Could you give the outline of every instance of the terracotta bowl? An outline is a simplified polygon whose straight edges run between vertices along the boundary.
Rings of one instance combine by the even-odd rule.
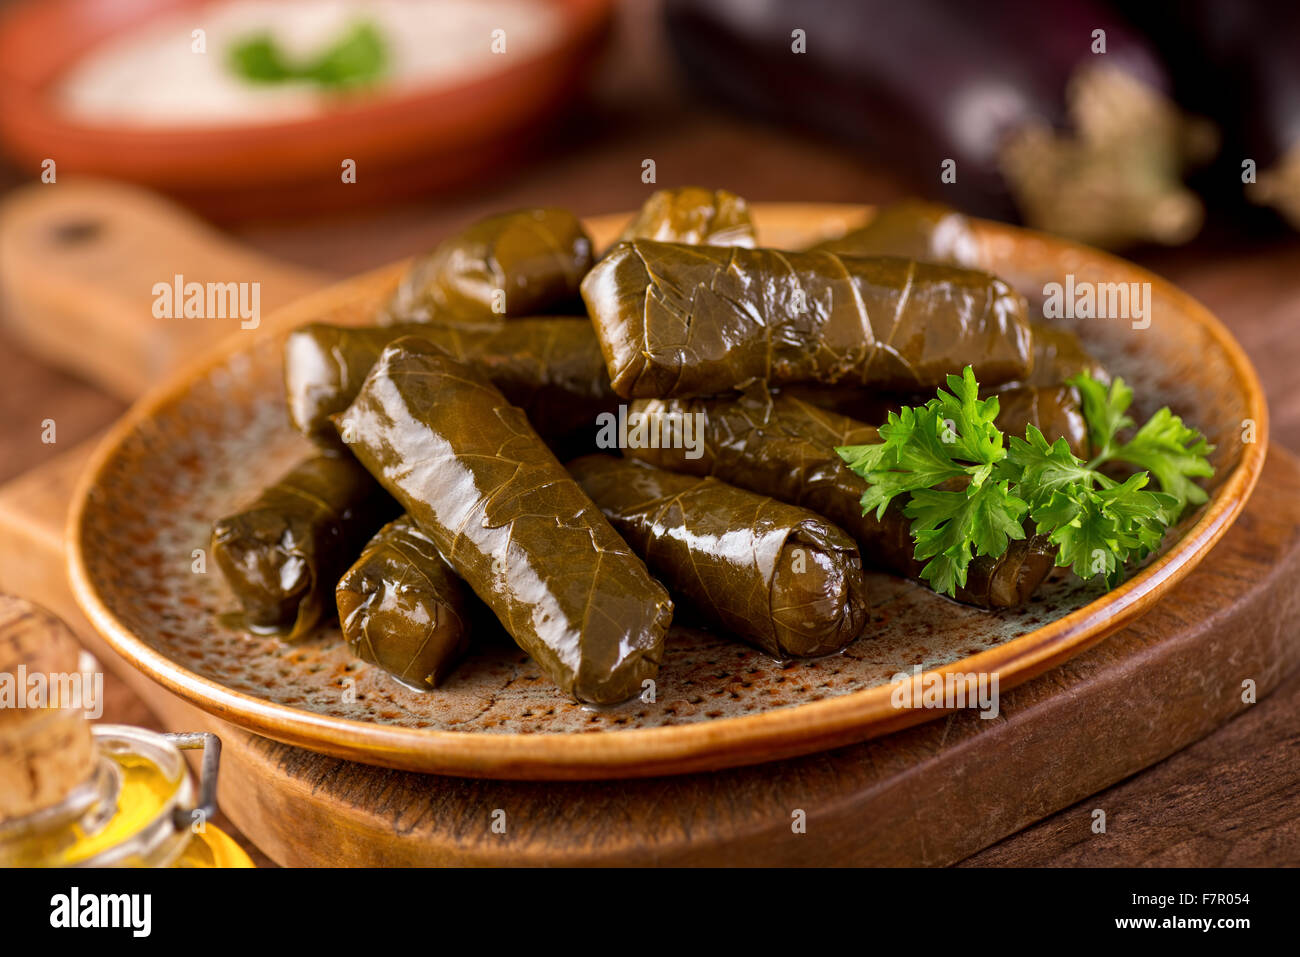
[[[538,54],[514,60],[508,69],[469,82],[377,97],[294,122],[157,130],[80,124],[56,108],[50,89],[82,55],[112,35],[178,9],[204,6],[202,0],[27,0],[0,14],[0,140],[11,157],[35,173],[45,158],[56,158],[58,172],[93,174],[147,185],[170,193],[220,219],[354,206],[465,182],[517,157],[575,91],[609,31],[610,0],[552,0],[564,17],[559,40]],[[344,186],[339,177],[343,157],[357,160],[357,183]]]
[[[1114,257],[1063,241],[988,222],[979,226],[987,265],[1034,298],[1069,271],[1079,279],[1151,282],[1154,322],[1142,331],[1118,320],[1085,320],[1076,329],[1109,367],[1137,387],[1144,416],[1166,402],[1216,443],[1210,500],[1167,537],[1164,551],[1109,594],[1061,573],[1050,579],[1032,605],[999,614],[957,605],[911,582],[872,574],[873,615],[865,634],[838,656],[780,664],[724,636],[678,628],[670,639],[655,701],[597,710],[567,700],[509,640],[489,638],[440,690],[426,694],[410,691],[350,655],[334,627],[295,647],[228,628],[221,621],[235,603],[216,568],[192,572],[194,550],[207,548],[212,520],[246,502],[310,448],[287,424],[280,378],[284,330],[307,320],[367,323],[402,271],[401,264],[342,283],[289,307],[143,398],[111,432],[84,476],[69,520],[70,576],[81,608],[117,651],[160,683],[219,717],[282,741],[341,757],[408,770],[502,778],[584,778],[648,776],[755,763],[832,748],[937,717],[941,710],[898,710],[891,701],[891,678],[916,666],[938,673],[997,672],[1002,691],[1078,654],[1143,612],[1202,559],[1239,513],[1259,476],[1267,440],[1266,408],[1255,373],[1237,343],[1208,311],[1166,282]],[[791,248],[840,230],[868,214],[861,206],[758,205],[756,213],[763,243]],[[606,217],[589,224],[599,245],[613,237],[627,217]],[[1255,441],[1243,443],[1245,421],[1254,421]]]

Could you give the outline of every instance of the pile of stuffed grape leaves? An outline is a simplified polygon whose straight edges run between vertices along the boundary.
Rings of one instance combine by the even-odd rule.
[[[862,227],[796,251],[761,246],[746,200],[725,190],[686,187],[656,191],[599,259],[578,217],[554,207],[508,212],[472,224],[411,264],[372,326],[308,323],[287,335],[283,359],[288,419],[318,451],[212,528],[212,551],[249,629],[301,642],[335,617],[350,652],[386,679],[436,696],[456,682],[456,670],[486,632],[509,635],[562,693],[590,706],[651,699],[658,668],[673,655],[674,618],[741,642],[776,660],[835,655],[873,638],[871,575],[907,578],[938,602],[953,600],[997,614],[1027,604],[1050,574],[1098,577],[1109,587],[1152,552],[1184,508],[1203,501],[1209,444],[1165,408],[1142,427],[1125,414],[1133,392],[1104,368],[1072,331],[1032,318],[1025,297],[983,268],[979,225],[953,209],[913,200],[886,207]],[[1076,544],[1090,534],[1106,546],[1093,568]]]
[[[673,607],[668,594],[578,486],[518,409],[479,371],[455,360],[427,340],[406,336],[386,348],[348,409],[335,419],[341,437],[353,453],[426,532],[455,571],[494,612],[512,638],[535,658],[560,688],[589,703],[615,703],[632,696],[657,672]]]

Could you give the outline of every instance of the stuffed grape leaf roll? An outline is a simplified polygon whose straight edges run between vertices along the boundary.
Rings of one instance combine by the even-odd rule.
[[[1058,438],[1065,438],[1073,453],[1086,459],[1089,453],[1087,424],[1084,418],[1080,396],[1073,386],[1062,384],[1051,387],[1020,387],[998,391],[999,411],[994,424],[1006,434],[1024,437],[1028,425],[1032,424],[1053,442]]]
[[[725,190],[710,190],[697,187],[658,190],[645,203],[638,214],[619,237],[619,241],[642,239],[698,245],[752,247],[756,245],[755,228],[745,199]]]
[[[985,273],[897,258],[847,258],[824,252],[785,253],[777,250],[692,246],[637,240],[616,245],[584,279],[581,290],[602,345],[614,391],[622,397],[684,397],[714,394],[761,379],[774,386],[802,382],[866,386],[885,391],[917,391],[944,385],[945,375],[970,363],[981,382],[991,385],[1025,377],[1031,369],[1031,341],[1024,299],[1003,281]]]
[[[1050,387],[1013,386],[996,390],[1000,405],[995,424],[1005,433],[1024,436],[1027,425],[1033,424],[1052,440],[1063,436],[1075,454],[1086,458],[1088,438],[1080,397],[1072,386],[1060,384]],[[885,421],[891,411],[896,412],[905,405],[922,404],[927,400],[922,396],[908,397],[889,396],[857,389],[792,386],[781,389],[781,395],[867,423]]]
[[[340,580],[335,591],[340,626],[352,654],[387,671],[402,682],[420,690],[434,689],[451,671],[468,648],[470,627],[466,590],[442,558],[433,542],[407,514],[383,526]]]
[[[245,509],[215,522],[211,539],[212,554],[243,608],[246,622],[252,630],[282,632],[289,641],[303,637],[334,608],[330,599],[336,583],[372,534],[398,511],[394,503],[363,467],[349,456],[318,456],[303,461],[266,489]]]
[[[867,617],[867,591],[857,547],[845,533],[817,514],[710,478],[673,473],[631,460],[591,454],[569,464],[569,471],[624,538],[674,594],[686,599],[714,624],[780,659],[832,654],[859,636]]]
[[[1109,375],[1100,361],[1093,356],[1073,332],[1040,321],[1030,323],[1033,340],[1033,367],[1030,374],[1019,382],[1006,384],[1003,388],[1019,385],[1034,387],[1056,387],[1073,377],[1085,373],[1102,382],[1110,382]]]
[[[386,347],[351,406],[335,419],[341,436],[359,460],[407,510],[461,578],[488,605],[511,636],[561,688],[583,702],[619,703],[642,691],[642,682],[656,675],[673,609],[669,596],[567,472],[524,417],[480,371],[455,360],[425,340],[407,336]]]
[[[1073,332],[1042,322],[1031,322],[1033,369],[1023,382],[1011,383],[989,390],[982,390],[983,397],[996,393],[1001,403],[996,425],[1006,433],[1023,437],[1027,424],[1033,424],[1051,439],[1065,437],[1075,455],[1087,458],[1087,432],[1078,391],[1065,383],[1069,378],[1085,373],[1102,382],[1109,382],[1109,376],[1102,364],[1090,354]],[[792,385],[781,388],[782,394],[867,423],[884,422],[889,413],[907,405],[922,404],[930,397],[926,394],[892,395],[862,388]]]
[[[862,514],[861,499],[867,484],[834,452],[837,446],[875,443],[879,439],[876,428],[786,395],[773,395],[756,386],[735,399],[645,400],[634,403],[630,414],[660,418],[660,435],[668,435],[686,421],[702,423],[703,440],[697,457],[663,439],[657,448],[628,448],[626,454],[659,467],[694,475],[707,475],[813,511],[835,523],[857,541],[863,563],[886,568],[906,577],[918,578],[923,563],[915,561],[909,521],[899,506],[890,509],[881,520]],[[1033,536],[1011,543],[1006,553],[996,559],[978,558],[971,563],[966,586],[957,590],[957,600],[984,607],[1014,607],[1025,603],[1053,566],[1053,552],[1045,537]]]
[[[383,322],[421,322],[439,319],[490,320],[569,311],[578,303],[579,284],[593,262],[592,241],[577,218],[565,209],[537,208],[491,216],[475,223],[439,244],[431,253],[413,262],[384,310]]]
[[[879,209],[868,223],[837,238],[829,239],[815,245],[810,249],[846,256],[895,256],[974,269],[980,268],[981,259],[980,244],[969,219],[961,213],[941,204],[916,200],[907,200]]]
[[[414,335],[432,342],[454,358],[476,365],[503,393],[511,403],[522,408],[539,431],[550,439],[591,425],[599,413],[613,408],[617,401],[609,385],[600,346],[587,317],[574,318],[533,318],[494,323],[419,323],[358,327],[311,323],[294,330],[286,340],[284,375],[289,415],[294,426],[325,448],[338,448],[339,438],[330,417],[346,409],[385,347],[405,335]]]

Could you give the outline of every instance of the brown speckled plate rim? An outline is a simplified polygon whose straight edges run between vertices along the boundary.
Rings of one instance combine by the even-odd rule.
[[[496,734],[413,729],[322,715],[239,692],[192,672],[140,640],[109,609],[89,575],[81,544],[86,509],[106,467],[129,436],[185,393],[192,382],[248,347],[252,339],[237,335],[140,398],[104,439],[79,480],[67,523],[68,569],[74,596],[93,625],[126,660],[165,687],[217,717],[269,737],[321,753],[404,770],[499,779],[590,779],[639,777],[719,769],[807,754],[864,740],[944,715],[941,709],[897,709],[890,703],[891,685],[880,685],[836,697],[754,714],[672,726],[605,733]],[[1084,651],[1138,616],[1193,569],[1236,519],[1259,478],[1268,445],[1267,407],[1255,370],[1234,337],[1205,307],[1161,278],[1108,254],[1049,236],[1034,235],[1038,241],[1075,252],[1159,287],[1189,319],[1205,327],[1227,358],[1257,426],[1257,442],[1243,446],[1240,462],[1218,487],[1195,524],[1164,555],[1113,591],[1053,622],[990,649],[934,669],[932,673],[998,672],[1000,688],[1007,690]],[[349,303],[360,303],[392,282],[401,264],[362,275],[304,298],[265,320],[254,335],[271,335]],[[868,216],[871,207],[836,204],[754,204],[754,215],[759,224],[824,222],[829,233]],[[983,221],[979,226],[983,241],[1028,239],[1024,229]],[[614,236],[629,214],[593,219],[587,223],[596,238]]]

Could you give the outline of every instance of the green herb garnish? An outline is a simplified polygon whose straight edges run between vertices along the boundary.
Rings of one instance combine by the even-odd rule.
[[[1192,479],[1214,474],[1206,456],[1213,447],[1164,407],[1125,442],[1119,435],[1135,423],[1126,413],[1133,393],[1119,378],[1109,387],[1085,374],[1069,380],[1079,391],[1094,457],[1086,462],[1073,454],[1063,437],[1050,444],[1035,425],[1028,426],[1025,438],[1011,436],[1008,443],[994,423],[1000,407],[996,396],[980,400],[978,384],[969,365],[927,404],[891,413],[879,431],[880,443],[836,448],[839,454],[869,485],[861,500],[864,514],[875,511],[879,518],[896,496],[905,496],[904,514],[911,519],[916,559],[925,562],[921,575],[937,591],[951,595],[966,582],[968,567],[974,556],[1001,556],[1012,539],[1024,539],[1026,517],[1059,548],[1056,563],[1086,580],[1100,574],[1111,588],[1122,579],[1124,564],[1149,556],[1187,505],[1205,502],[1207,495]],[[1100,471],[1112,462],[1142,468],[1122,481]],[[1162,491],[1145,489],[1152,475]]]
[[[266,33],[251,35],[233,44],[229,49],[228,60],[231,68],[236,74],[253,83],[272,84],[294,81],[309,81],[327,88],[339,88],[369,84],[378,79],[387,69],[388,52],[379,30],[368,21],[354,25],[332,45],[308,62],[292,63],[271,35]]]

